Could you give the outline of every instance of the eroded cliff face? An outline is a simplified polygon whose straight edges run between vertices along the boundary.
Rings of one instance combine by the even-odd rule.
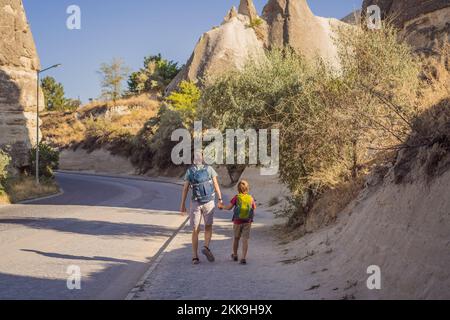
[[[401,0],[365,0],[363,4],[363,14],[367,11],[367,7],[374,4],[379,6],[381,10],[383,19],[391,19],[396,26],[401,29],[401,36],[419,53],[423,53],[427,55],[439,55],[439,48],[442,48],[444,42],[450,40],[450,1],[446,0],[430,0],[426,1],[420,0],[411,0],[407,1]]]
[[[20,169],[29,165],[28,153],[32,145],[36,144],[36,72],[39,68],[39,59],[21,0],[0,0],[0,147],[10,149],[14,167]]]

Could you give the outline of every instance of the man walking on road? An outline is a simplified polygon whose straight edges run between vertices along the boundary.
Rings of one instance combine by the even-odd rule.
[[[192,239],[193,259],[192,261],[195,266],[200,263],[198,254],[199,246],[199,236],[201,232],[201,222],[203,217],[205,228],[205,243],[202,252],[207,258],[210,263],[215,261],[214,256],[210,249],[210,245],[213,233],[214,215],[216,205],[215,200],[217,195],[219,203],[223,204],[222,196],[218,180],[218,176],[215,170],[211,167],[204,164],[203,155],[197,152],[194,157],[194,164],[187,171],[185,177],[185,182],[182,197],[180,210],[183,216],[187,214],[186,201],[190,187],[192,191],[192,197],[190,205],[190,223],[193,229]]]

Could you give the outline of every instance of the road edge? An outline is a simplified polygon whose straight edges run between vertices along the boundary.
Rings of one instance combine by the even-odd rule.
[[[167,249],[173,241],[178,235],[186,226],[190,218],[186,218],[184,222],[180,226],[168,240],[164,244],[152,259],[152,260],[148,269],[141,278],[138,282],[130,291],[124,300],[129,301],[133,300],[136,296],[141,290],[145,284],[162,260],[165,254]]]
[[[25,200],[17,203],[15,203],[19,205],[30,204],[34,202],[51,199],[54,198],[64,195],[65,192],[64,191],[61,187],[60,190],[58,193],[51,195],[43,197],[33,199]]]
[[[77,175],[88,176],[100,177],[109,178],[115,178],[128,180],[143,181],[155,182],[167,184],[179,185],[183,185],[184,181],[168,178],[148,177],[142,176],[114,174],[100,173],[95,173],[79,171],[58,170],[56,173]]]

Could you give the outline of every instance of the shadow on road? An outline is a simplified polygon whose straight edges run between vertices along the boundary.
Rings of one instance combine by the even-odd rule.
[[[125,223],[115,223],[104,221],[83,220],[71,218],[16,218],[12,219],[1,219],[1,224],[17,225],[21,225],[29,228],[51,230],[67,233],[87,235],[98,236],[115,236],[138,237],[144,237],[148,236],[157,237],[170,237],[174,232],[173,228],[169,228],[153,225],[149,225]]]
[[[82,257],[70,256],[48,253],[41,253],[46,256],[57,259],[63,259],[58,263],[63,264],[57,279],[54,278],[22,276],[24,275],[0,273],[0,300],[76,300],[95,299],[102,300],[107,299],[122,300],[126,296],[117,296],[117,289],[128,285],[117,280],[117,275],[127,272],[133,272],[138,275],[143,273],[148,267],[148,263],[126,260],[119,260],[103,257]],[[101,271],[88,274],[83,274],[83,269],[81,266],[81,290],[68,290],[67,283],[69,276],[66,269],[71,265],[77,265],[77,260],[81,262],[87,259],[89,261],[96,261],[99,259],[106,262]],[[30,255],[34,252],[30,250]],[[65,264],[63,260],[67,260]]]
[[[129,260],[112,258],[110,257],[104,257],[94,256],[96,257],[77,256],[64,254],[52,253],[44,252],[36,250],[25,249],[21,249],[21,251],[25,252],[34,253],[45,257],[58,259],[71,260],[95,261],[111,262],[116,263],[120,263],[125,264],[130,262]]]

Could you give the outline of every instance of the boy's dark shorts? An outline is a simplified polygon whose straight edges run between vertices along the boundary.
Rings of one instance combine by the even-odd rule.
[[[251,223],[245,223],[243,224],[235,224],[234,227],[234,236],[236,239],[240,239],[242,238],[247,240],[250,239],[251,229]]]

